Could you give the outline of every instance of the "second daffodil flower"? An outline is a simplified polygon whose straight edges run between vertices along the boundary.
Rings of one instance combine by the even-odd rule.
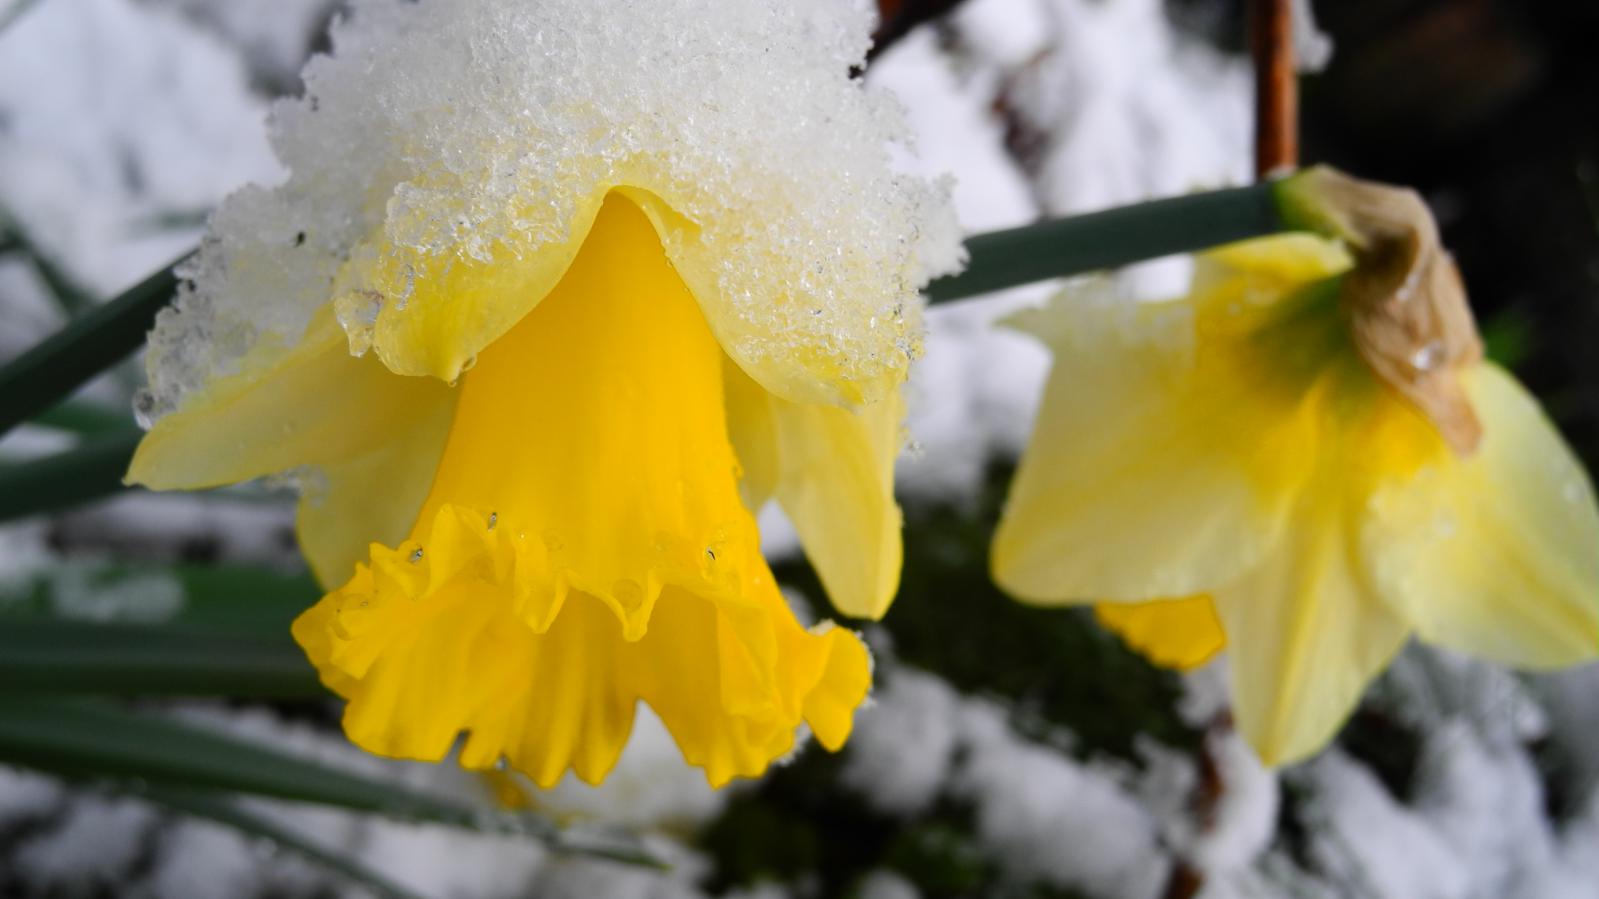
[[[477,769],[505,760],[546,786],[569,771],[597,783],[616,761],[643,700],[713,784],[759,773],[790,749],[803,722],[827,748],[842,744],[871,681],[866,649],[851,631],[797,622],[761,555],[753,511],[772,496],[790,516],[837,609],[865,619],[883,615],[898,583],[901,520],[890,489],[901,421],[900,385],[918,345],[918,286],[958,263],[958,242],[942,189],[890,171],[895,108],[848,77],[867,45],[868,20],[852,6],[695,0],[412,3],[368,0],[333,30],[334,52],[305,68],[306,94],[273,110],[275,147],[289,174],[279,187],[246,189],[224,203],[175,303],[151,334],[146,412],[153,421],[128,478],[155,489],[198,488],[286,472],[301,483],[298,538],[327,595],[295,623],[293,632],[328,686],[348,700],[343,725],[354,743],[387,756],[440,760],[465,732],[459,761]]]
[[[1100,619],[1159,664],[1188,668],[1227,648],[1236,723],[1268,764],[1288,763],[1314,752],[1335,733],[1368,682],[1410,636],[1512,665],[1546,669],[1599,658],[1599,518],[1592,485],[1534,400],[1508,373],[1484,360],[1459,277],[1424,206],[1414,194],[1313,169],[1276,187],[1286,219],[1337,239],[1299,233],[1234,244],[1201,255],[1190,295],[1157,304],[1091,303],[1070,295],[1018,322],[1051,344],[1055,358],[1034,437],[1021,463],[993,549],[994,575],[1011,594],[1035,603],[1097,602]]]

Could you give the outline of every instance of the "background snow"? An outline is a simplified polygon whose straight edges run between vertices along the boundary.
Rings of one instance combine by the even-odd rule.
[[[941,801],[969,803],[979,841],[1016,880],[1041,880],[1098,899],[1154,897],[1178,862],[1209,871],[1204,899],[1287,896],[1393,899],[1594,899],[1599,887],[1599,668],[1528,678],[1433,650],[1407,650],[1370,701],[1424,735],[1408,795],[1396,795],[1378,772],[1338,747],[1280,777],[1262,769],[1236,735],[1221,727],[1207,734],[1207,752],[1228,788],[1214,809],[1196,809],[1197,759],[1150,744],[1140,766],[1076,756],[1070,734],[1019,734],[1002,706],[895,661],[883,651],[879,688],[844,760],[843,784],[880,813],[910,819]],[[297,69],[334,5],[324,0],[53,0],[30,9],[0,36],[0,199],[31,239],[91,295],[108,296],[195,241],[199,215],[243,183],[280,178],[261,129],[270,94],[297,89]],[[918,31],[874,65],[870,78],[900,95],[927,171],[954,170],[957,214],[973,232],[1241,180],[1248,174],[1248,78],[1245,65],[1175,31],[1155,0],[970,0],[944,25]],[[554,856],[524,839],[473,835],[282,803],[252,800],[249,807],[432,896],[696,897],[707,862],[692,847],[693,832],[722,813],[734,792],[713,793],[682,763],[664,730],[645,714],[616,774],[599,790],[568,781],[538,799],[546,810],[643,828],[679,866],[670,876]],[[214,825],[19,771],[0,769],[0,870],[35,896],[117,888],[131,877],[156,897],[307,895],[346,888],[323,869]],[[911,384],[911,448],[901,466],[901,487],[913,501],[971,497],[992,460],[1011,457],[1023,444],[1049,358],[1027,338],[990,326],[1002,314],[1048,295],[1046,284],[930,312],[927,353]],[[0,528],[0,582],[51,572],[66,612],[98,618],[165,614],[183,600],[170,581],[148,578],[105,593],[85,573],[104,556],[170,559],[196,534],[211,539],[220,558],[292,565],[287,503],[224,494],[194,498],[130,496],[90,511]],[[454,771],[381,762],[350,749],[335,733],[265,711],[186,705],[175,714],[298,752],[403,780],[471,793],[483,785]],[[0,355],[10,356],[64,319],[29,265],[0,260]],[[1194,723],[1215,721],[1225,694],[1225,665],[1214,664],[1188,678],[1183,714]],[[1134,297],[1178,289],[1187,270],[1180,259],[1119,276],[1116,289]],[[919,894],[901,875],[882,869],[859,884],[860,897],[906,899]],[[1280,805],[1291,792],[1305,810],[1307,830],[1293,848],[1277,830]],[[745,887],[744,897],[805,895],[804,883]],[[770,547],[791,546],[778,519],[762,517]],[[126,385],[108,379],[93,396],[126,403]]]

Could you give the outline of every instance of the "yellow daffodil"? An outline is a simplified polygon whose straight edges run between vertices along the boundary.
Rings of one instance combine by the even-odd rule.
[[[1019,322],[1051,345],[1056,357],[1033,439],[1020,465],[993,548],[994,575],[1010,593],[1033,604],[1098,602],[1098,618],[1157,663],[1186,669],[1228,650],[1236,723],[1268,763],[1288,763],[1314,752],[1334,734],[1369,681],[1410,636],[1529,669],[1567,665],[1599,658],[1599,513],[1590,481],[1535,401],[1507,372],[1484,360],[1455,270],[1424,207],[1414,195],[1314,169],[1280,188],[1287,214],[1339,240],[1295,233],[1223,247],[1200,256],[1191,294],[1171,302],[1082,304],[1069,296]]]
[[[287,472],[302,484],[298,531],[305,557],[329,593],[295,622],[294,634],[328,686],[347,699],[344,728],[355,744],[384,755],[437,761],[457,744],[468,768],[508,762],[546,787],[569,771],[597,783],[617,761],[642,699],[714,785],[760,772],[791,749],[802,722],[831,750],[842,744],[871,681],[868,652],[851,631],[797,622],[761,555],[754,513],[770,496],[789,514],[836,607],[853,617],[881,617],[898,585],[901,519],[891,492],[905,370],[918,345],[917,286],[958,253],[941,189],[890,172],[885,108],[846,73],[865,47],[866,19],[770,5],[693,0],[597,7],[587,2],[478,0],[453,4],[362,3],[334,34],[336,53],[307,67],[307,96],[276,110],[277,148],[291,176],[281,187],[245,191],[224,205],[176,303],[151,334],[149,411],[154,420],[128,478],[156,489],[197,488]]]

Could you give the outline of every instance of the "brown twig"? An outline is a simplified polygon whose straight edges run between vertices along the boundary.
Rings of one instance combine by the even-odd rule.
[[[952,11],[963,0],[879,0],[878,5],[881,25],[873,36],[873,44],[866,55],[868,64],[921,24],[941,17]]]
[[[1256,124],[1255,143],[1256,177],[1262,179],[1291,170],[1298,165],[1298,83],[1292,29],[1292,0],[1251,0],[1250,21],[1251,41],[1256,77]]]
[[[1228,788],[1216,751],[1216,741],[1224,737],[1235,725],[1230,711],[1223,710],[1211,721],[1207,729],[1207,736],[1199,756],[1199,777],[1192,800],[1192,812],[1199,821],[1201,831],[1207,832],[1216,828],[1220,804]],[[1162,894],[1162,899],[1193,899],[1203,890],[1207,873],[1190,858],[1178,857],[1175,862]]]

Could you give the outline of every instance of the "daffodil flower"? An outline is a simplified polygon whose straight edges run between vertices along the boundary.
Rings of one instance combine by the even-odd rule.
[[[1055,358],[1034,437],[1021,462],[993,548],[994,576],[1014,596],[1038,604],[1098,602],[1098,617],[1157,663],[1187,669],[1227,649],[1236,723],[1268,764],[1299,760],[1330,740],[1370,680],[1411,636],[1510,665],[1545,669],[1599,658],[1599,516],[1591,483],[1533,398],[1507,372],[1484,360],[1456,272],[1424,207],[1415,195],[1315,169],[1280,187],[1285,213],[1335,239],[1301,233],[1252,240],[1201,255],[1190,295],[1174,301],[1130,304],[1065,297],[1017,322],[1050,344]]]
[[[761,555],[754,511],[774,497],[793,521],[836,607],[853,617],[881,617],[897,588],[901,542],[891,472],[900,441],[900,385],[918,345],[917,287],[959,254],[942,189],[891,172],[888,146],[899,138],[889,107],[847,76],[866,45],[867,20],[843,11],[690,0],[597,6],[584,2],[410,4],[372,0],[334,31],[335,54],[307,66],[307,95],[275,110],[276,145],[290,177],[274,189],[249,188],[224,204],[176,302],[152,332],[146,410],[154,420],[128,478],[156,489],[199,488],[286,472],[302,486],[297,535],[326,595],[292,629],[326,684],[348,700],[343,725],[353,742],[382,755],[437,761],[457,744],[462,765],[486,769],[503,759],[547,787],[569,771],[597,783],[618,760],[640,700],[650,705],[713,785],[759,773],[792,748],[802,722],[830,750],[842,745],[871,682],[867,649],[850,630],[798,622]]]

